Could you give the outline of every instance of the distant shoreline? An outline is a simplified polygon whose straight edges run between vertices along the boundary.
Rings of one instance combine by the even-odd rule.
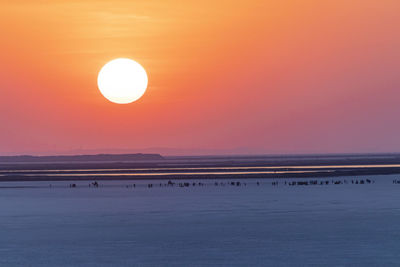
[[[0,156],[0,163],[40,163],[71,162],[82,162],[87,161],[94,162],[101,161],[105,162],[112,161],[135,161],[158,160],[163,160],[164,158],[159,154],[147,154],[137,153],[135,154],[104,154],[82,155],[66,155],[44,156],[23,155],[13,156]]]
[[[343,176],[352,176],[356,177],[372,175],[400,174],[400,154],[376,155],[341,155],[317,156],[313,155],[291,156],[244,156],[228,157],[218,156],[194,158],[190,157],[162,157],[158,154],[152,155],[153,160],[131,160],[135,158],[142,157],[146,154],[134,154],[130,155],[92,155],[96,160],[113,159],[102,161],[85,161],[91,156],[56,156],[57,160],[71,157],[75,160],[67,162],[63,161],[45,162],[0,162],[0,182],[23,181],[74,181],[85,180],[89,181],[98,180],[171,180],[184,179],[188,180],[201,179],[268,179],[293,178],[321,178]],[[46,159],[50,157],[41,157]]]

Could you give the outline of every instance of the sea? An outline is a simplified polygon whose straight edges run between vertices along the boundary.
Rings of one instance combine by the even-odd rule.
[[[375,176],[353,177],[258,179],[205,179],[171,180],[169,185],[167,180],[99,181],[98,186],[89,181],[56,181],[0,182],[0,266],[400,266],[400,184],[394,183],[400,175],[377,175]],[[308,183],[298,185],[298,180]]]

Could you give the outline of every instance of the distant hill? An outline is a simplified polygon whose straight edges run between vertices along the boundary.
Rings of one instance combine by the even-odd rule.
[[[33,156],[29,155],[11,156],[0,156],[0,163],[30,162],[70,162],[105,161],[133,161],[156,160],[163,160],[164,158],[159,154],[146,154],[138,153],[136,154],[107,154],[85,155],[71,155],[49,156]]]

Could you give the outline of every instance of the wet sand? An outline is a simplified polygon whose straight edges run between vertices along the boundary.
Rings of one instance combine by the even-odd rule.
[[[320,181],[330,181],[328,185],[305,185],[296,183],[314,179],[288,179],[196,180],[206,186],[179,187],[179,183],[185,183],[189,181],[176,180],[174,186],[157,186],[168,182],[167,180],[139,181],[101,181],[98,188],[88,186],[89,181],[3,182],[0,186],[26,186],[1,190],[0,200],[0,266],[206,266],[398,266],[400,262],[398,244],[400,230],[397,223],[400,219],[400,185],[392,183],[398,175],[363,176],[365,182],[367,178],[375,183],[351,184],[352,177],[342,177],[315,179]],[[136,184],[135,188],[126,188],[127,184]],[[214,182],[226,183],[215,187]],[[332,184],[332,182],[343,181],[343,184]],[[238,181],[248,186],[237,186]],[[76,188],[68,187],[75,182]],[[149,182],[155,186],[148,188]],[[235,185],[227,184],[234,181]]]

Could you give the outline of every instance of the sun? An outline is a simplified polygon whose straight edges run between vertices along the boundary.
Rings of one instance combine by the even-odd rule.
[[[97,84],[98,82],[98,87],[103,96],[113,103],[124,104],[132,103],[142,97],[146,90],[148,83],[148,77],[146,71],[140,64],[133,60],[126,58],[118,58],[108,62],[108,63],[103,66],[98,75]]]

